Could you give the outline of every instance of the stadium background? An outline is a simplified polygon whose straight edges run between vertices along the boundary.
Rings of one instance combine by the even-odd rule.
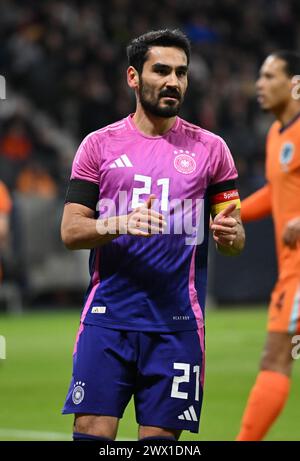
[[[239,172],[239,187],[242,198],[264,184],[264,141],[272,117],[261,113],[256,102],[254,81],[264,57],[275,49],[300,49],[300,2],[291,0],[256,0],[239,2],[234,0],[165,0],[146,2],[132,0],[92,1],[35,1],[2,0],[0,12],[0,74],[6,78],[6,100],[0,100],[0,178],[7,184],[13,199],[10,242],[1,254],[5,277],[0,286],[0,333],[7,341],[7,360],[0,360],[0,440],[68,438],[72,419],[59,415],[71,372],[71,354],[84,290],[87,283],[87,251],[67,252],[60,243],[59,228],[72,159],[81,139],[89,132],[121,118],[134,110],[134,97],[127,87],[125,76],[126,64],[125,46],[130,39],[148,30],[167,27],[179,27],[189,36],[192,46],[189,87],[181,116],[223,136],[231,149]],[[211,247],[210,256],[207,339],[208,357],[206,391],[201,434],[197,436],[184,435],[186,439],[229,440],[235,436],[247,394],[254,379],[264,337],[265,311],[270,291],[276,275],[272,225],[270,219],[247,226],[247,247],[241,258],[232,260],[221,257]],[[300,413],[296,392],[300,380],[297,368],[291,398],[280,420],[270,432],[269,440],[300,439],[297,429]],[[135,423],[131,406],[121,427],[120,437],[135,437]]]

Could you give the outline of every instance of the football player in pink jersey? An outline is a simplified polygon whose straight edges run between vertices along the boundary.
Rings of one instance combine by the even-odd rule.
[[[62,223],[62,239],[69,250],[90,249],[90,283],[87,290],[74,349],[72,378],[63,413],[75,413],[73,440],[112,440],[116,437],[119,421],[130,399],[134,396],[139,439],[178,439],[183,429],[198,433],[203,391],[205,361],[204,342],[204,315],[207,269],[207,254],[209,226],[219,251],[227,255],[237,255],[242,251],[245,238],[240,216],[240,202],[235,183],[237,172],[228,147],[220,137],[183,120],[178,115],[186,91],[190,49],[189,41],[181,31],[166,29],[147,33],[133,40],[127,48],[129,65],[126,79],[136,95],[136,111],[123,119],[89,134],[80,145],[74,160]]]

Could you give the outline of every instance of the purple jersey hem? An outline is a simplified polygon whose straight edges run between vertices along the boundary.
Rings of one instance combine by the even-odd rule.
[[[143,332],[153,332],[160,333],[167,332],[190,331],[195,331],[199,330],[199,328],[195,319],[184,324],[177,325],[173,324],[159,324],[156,326],[152,324],[137,325],[133,323],[128,324],[124,323],[122,324],[118,323],[107,322],[103,320],[99,321],[93,321],[84,319],[83,324],[87,325],[91,325],[100,326],[104,328],[112,329],[117,330],[134,331]],[[200,328],[204,328],[204,324],[203,326]]]

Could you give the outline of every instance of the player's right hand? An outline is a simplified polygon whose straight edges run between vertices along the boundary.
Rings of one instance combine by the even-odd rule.
[[[153,203],[155,199],[155,195],[150,195],[146,202],[141,206],[133,210],[129,215],[120,217],[120,228],[122,229],[120,233],[125,234],[123,233],[138,236],[150,237],[151,235],[156,234],[162,233],[165,228],[167,224],[163,215],[152,209]]]
[[[210,224],[210,227],[213,232],[213,237],[215,241],[218,245],[229,247],[233,245],[234,240],[237,238],[238,232],[238,222],[236,218],[230,215],[236,208],[236,204],[229,204],[226,208],[216,215]]]
[[[300,218],[296,217],[287,222],[283,232],[283,243],[291,249],[295,249],[299,247],[300,241]]]

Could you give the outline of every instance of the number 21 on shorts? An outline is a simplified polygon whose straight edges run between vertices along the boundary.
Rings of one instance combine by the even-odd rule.
[[[183,375],[179,376],[174,376],[173,380],[171,393],[171,397],[175,398],[184,399],[189,399],[188,392],[183,392],[179,390],[179,385],[185,382],[189,383],[191,378],[191,368],[190,364],[186,363],[178,363],[176,361],[173,365],[174,370],[183,370]],[[193,374],[195,374],[195,378],[196,382],[195,387],[195,401],[199,401],[199,388],[200,366],[196,364],[193,368]]]

